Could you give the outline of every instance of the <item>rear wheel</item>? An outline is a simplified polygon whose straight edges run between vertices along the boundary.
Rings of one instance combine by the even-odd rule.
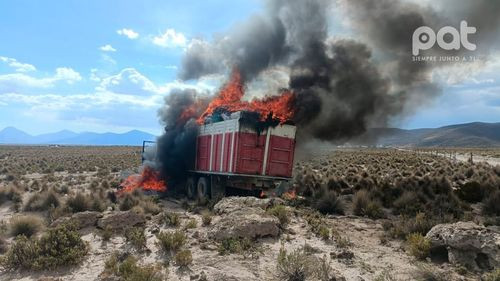
[[[205,177],[201,177],[198,180],[197,189],[197,193],[196,193],[198,201],[199,200],[208,200],[209,194],[209,186],[208,179]]]
[[[189,177],[186,182],[186,192],[189,199],[194,199],[196,193],[196,189],[195,180],[193,177]]]

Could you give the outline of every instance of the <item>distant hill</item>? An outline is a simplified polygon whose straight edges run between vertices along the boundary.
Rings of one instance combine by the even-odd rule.
[[[370,129],[363,135],[348,142],[354,144],[361,144],[387,146],[412,147],[500,147],[500,123],[489,123],[475,122],[473,123],[461,124],[446,126],[438,128],[428,128],[408,130],[395,128],[378,128]],[[146,132],[135,130],[120,134],[116,133],[96,133],[90,132],[76,133],[71,131],[65,130],[59,132],[34,136],[28,134],[13,127],[8,127],[0,131],[0,144],[55,144],[78,145],[141,145],[143,140],[155,140],[156,137]]]
[[[408,130],[391,128],[383,128],[371,129],[357,141],[369,140],[383,146],[403,146],[426,147],[500,147],[500,123],[490,123],[474,122],[470,123],[453,125],[436,128],[432,128]]]
[[[0,131],[0,144],[50,144],[73,145],[142,145],[142,140],[155,140],[156,136],[145,132],[134,130],[123,133],[98,133],[88,132],[78,133],[67,130],[47,134],[43,134],[35,136],[26,133],[13,127],[7,127]]]

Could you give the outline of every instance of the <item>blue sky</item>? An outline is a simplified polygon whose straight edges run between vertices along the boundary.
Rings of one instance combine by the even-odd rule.
[[[197,81],[180,81],[175,78],[182,56],[192,39],[210,40],[214,34],[222,33],[236,23],[261,10],[263,4],[260,0],[213,1],[21,1],[1,1],[0,6],[0,127],[14,126],[29,133],[37,134],[69,129],[74,131],[119,132],[137,129],[157,134],[162,130],[157,118],[157,110],[163,105],[163,98],[172,89],[190,87],[214,91],[221,80],[215,79],[205,79]],[[443,95],[425,105],[414,114],[394,121],[394,125],[407,128],[432,127],[461,122],[481,121],[500,122],[500,83],[497,77],[500,65],[497,60],[474,72],[474,76],[467,75],[467,79],[451,79],[465,70],[455,70],[450,73],[437,73],[435,78],[443,81]],[[345,33],[347,29],[332,16],[333,33]]]

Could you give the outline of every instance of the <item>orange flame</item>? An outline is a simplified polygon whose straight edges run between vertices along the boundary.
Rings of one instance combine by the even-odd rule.
[[[297,197],[296,192],[296,191],[297,190],[293,189],[288,191],[282,194],[282,198],[286,200],[292,200],[296,198]]]
[[[140,187],[144,190],[149,190],[163,192],[167,190],[167,187],[165,182],[159,178],[159,173],[146,165],[141,174],[133,174],[128,177],[120,184],[123,189],[120,190],[119,193],[130,192]]]
[[[292,118],[295,112],[293,108],[294,94],[290,91],[284,91],[278,96],[273,96],[262,99],[263,100],[254,99],[249,102],[240,100],[244,97],[244,87],[241,76],[239,71],[235,69],[232,73],[230,81],[221,89],[217,97],[212,100],[206,109],[197,120],[198,124],[203,124],[205,117],[211,115],[218,108],[223,108],[231,112],[242,111],[242,110],[247,111],[259,112],[262,121],[269,118],[280,121],[280,123],[284,123]],[[190,113],[196,111],[191,106],[185,110],[181,116],[190,116]]]

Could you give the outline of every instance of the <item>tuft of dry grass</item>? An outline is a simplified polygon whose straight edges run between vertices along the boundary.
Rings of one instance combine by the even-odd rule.
[[[43,221],[40,217],[33,215],[20,215],[12,217],[9,223],[9,229],[10,235],[15,236],[23,235],[29,238],[30,237],[38,233],[44,226]]]

